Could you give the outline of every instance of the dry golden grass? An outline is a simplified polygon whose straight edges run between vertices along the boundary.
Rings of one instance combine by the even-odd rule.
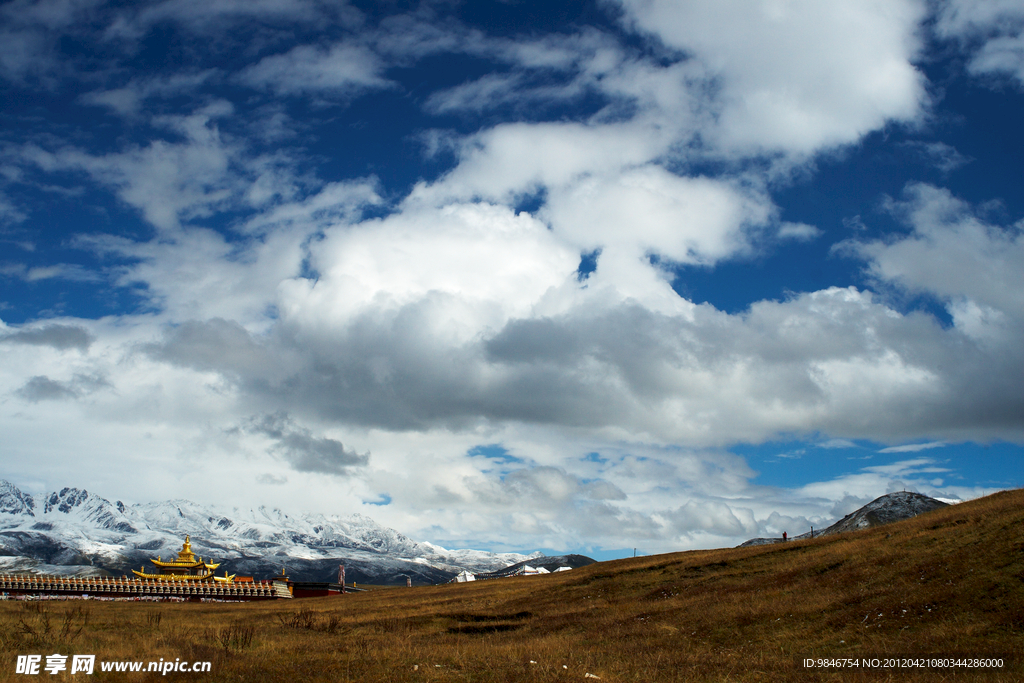
[[[32,680],[15,674],[15,654],[96,654],[99,660],[211,660],[212,673],[168,674],[172,677],[218,681],[475,681],[482,682],[591,680],[587,672],[605,681],[881,681],[1024,680],[1024,491],[1011,491],[930,513],[903,523],[849,535],[752,548],[689,552],[608,562],[560,574],[412,589],[396,588],[334,598],[239,604],[52,603],[0,602],[0,646],[6,653],[0,680]],[[795,666],[795,656],[862,657],[881,654],[1006,654],[1017,660],[1003,672],[941,671],[809,671]],[[97,673],[88,680],[144,681],[164,678],[158,674]],[[74,680],[80,676],[42,674],[48,680]]]

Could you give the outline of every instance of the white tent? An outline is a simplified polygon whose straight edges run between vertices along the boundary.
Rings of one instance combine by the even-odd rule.
[[[456,576],[456,581],[457,583],[476,581],[475,575],[465,570]]]

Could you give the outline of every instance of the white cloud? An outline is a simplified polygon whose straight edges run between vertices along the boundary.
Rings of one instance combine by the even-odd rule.
[[[994,492],[994,489],[974,488],[945,484],[933,475],[951,473],[949,468],[940,466],[930,458],[916,458],[884,465],[867,467],[858,472],[841,476],[831,480],[811,483],[800,488],[797,495],[836,502],[831,511],[832,518],[836,519],[850,513],[884,493],[906,490],[918,492],[933,497],[957,498],[964,501]]]
[[[1016,35],[993,38],[987,41],[984,45],[973,57],[970,64],[971,71],[975,73],[1006,73],[1015,77],[1019,82],[1024,83],[1024,31]]]
[[[254,33],[267,26],[292,30],[298,25],[335,24],[348,27],[358,25],[362,18],[361,13],[344,2],[323,3],[316,0],[210,0],[199,4],[186,0],[156,0],[119,7],[105,30],[105,37],[109,40],[137,41],[156,25],[165,22],[171,22],[206,40],[227,41],[243,27],[250,27],[252,32],[244,35],[251,40]]]
[[[512,68],[508,71],[486,74],[474,80],[434,92],[426,100],[426,109],[432,113],[502,111],[528,112],[540,106],[567,102],[590,93],[603,92],[617,96],[636,96],[638,65],[627,60],[625,52],[613,37],[593,29],[583,28],[576,34],[546,36],[530,40],[497,39],[471,35],[454,45],[445,45],[451,50],[463,50],[473,55],[506,63]]]
[[[3,11],[4,16],[9,22],[40,26],[50,29],[59,29],[69,27],[85,13],[100,4],[100,0],[16,0],[5,4]]]
[[[138,290],[168,323],[179,323],[194,319],[203,320],[219,317],[258,327],[266,322],[280,283],[300,273],[305,253],[302,246],[309,235],[297,230],[281,230],[261,240],[256,239],[235,245],[215,231],[189,228],[176,231],[172,238],[142,243],[113,238],[81,240],[80,246],[105,254],[113,254],[136,261],[132,266],[121,268],[118,283],[127,289],[141,286]]]
[[[784,222],[780,225],[777,235],[781,239],[790,239],[798,241],[810,241],[820,236],[823,232],[814,226],[802,223]]]
[[[667,281],[649,262],[649,256],[657,256],[672,264],[707,265],[751,251],[749,238],[765,225],[775,209],[765,196],[738,183],[702,177],[679,177],[657,166],[649,165],[621,171],[611,176],[591,175],[549,190],[547,203],[540,215],[550,222],[555,234],[582,252],[600,251],[596,272],[591,275],[587,285],[595,288],[606,287],[617,292],[622,299],[632,298],[658,310],[677,311],[690,307],[673,292]]]
[[[654,253],[677,263],[708,265],[747,250],[745,230],[755,228],[766,223],[773,209],[769,200],[735,183],[703,177],[679,177],[657,166],[650,165],[623,171],[609,178],[591,176],[551,191],[543,216],[550,220],[555,232],[584,251],[625,249],[632,258]]]
[[[80,21],[101,4],[103,0],[15,0],[0,7],[0,24],[3,28],[0,32],[0,75],[17,82],[22,82],[34,76],[49,86],[54,85],[54,75],[66,69],[66,64],[59,58],[56,48],[61,34],[67,32],[74,33]]]
[[[166,98],[183,95],[190,95],[218,74],[214,68],[195,73],[178,73],[163,77],[140,79],[133,79],[123,87],[107,90],[99,90],[86,93],[80,98],[83,103],[96,106],[104,106],[125,117],[133,117],[139,114],[146,100],[155,97]]]
[[[3,194],[0,194],[0,226],[7,224],[17,223],[23,221],[28,215],[20,209]]]
[[[992,31],[1000,25],[1011,26],[1024,12],[1017,0],[946,0],[939,5],[938,24],[940,32],[947,34],[956,34],[971,31],[985,32]]]
[[[563,186],[595,172],[605,174],[649,162],[662,154],[670,142],[663,134],[646,126],[632,123],[616,124],[541,123],[537,124],[514,123],[500,125],[469,137],[462,142],[458,166],[438,182],[418,186],[407,201],[427,201],[437,204],[476,197],[489,200],[511,202],[517,195],[533,193],[546,187]]]
[[[945,447],[949,444],[940,441],[938,442],[931,442],[916,444],[909,444],[885,448],[878,451],[880,453],[895,453],[918,452],[935,448]]]
[[[829,440],[815,445],[820,448],[831,449],[841,449],[858,448],[857,444],[847,439],[829,439]]]
[[[70,281],[89,282],[98,282],[105,279],[101,274],[77,264],[55,264],[47,266],[37,266],[29,267],[23,264],[9,263],[0,267],[0,274],[21,279],[27,282],[36,282],[51,279],[61,279]]]
[[[303,94],[349,96],[364,90],[390,87],[394,85],[382,76],[384,65],[374,53],[362,45],[339,43],[325,49],[309,45],[297,46],[286,53],[265,57],[258,63],[242,71],[239,76],[240,81],[251,87],[270,90],[279,95],[294,95]]]
[[[25,31],[0,31],[0,70],[7,79],[18,80],[33,72],[45,71],[55,66],[55,60],[51,59],[49,53],[49,45],[43,36],[35,32]]]
[[[892,210],[913,228],[912,233],[901,239],[867,242],[851,241],[840,248],[868,260],[870,274],[914,293],[925,293],[935,296],[945,303],[958,329],[975,339],[1015,329],[1024,322],[1024,237],[1019,226],[1001,227],[989,224],[976,216],[968,205],[947,190],[923,184],[912,184],[905,189],[905,200],[892,203]]]
[[[513,316],[529,316],[533,307],[551,288],[556,288],[570,278],[578,262],[578,254],[558,244],[544,225],[526,214],[515,215],[509,209],[486,204],[455,204],[440,208],[411,209],[383,220],[330,229],[316,246],[310,261],[320,276],[315,284],[301,278],[282,283],[281,312],[301,330],[334,330],[333,335],[362,315],[370,316],[365,323],[425,307],[414,317],[426,326],[423,344],[435,340],[445,345],[475,338],[486,330],[498,328]]]
[[[271,208],[282,200],[292,199],[296,193],[309,191],[304,185],[309,179],[299,178],[294,170],[295,160],[285,151],[256,155],[251,152],[246,141],[220,131],[217,121],[233,115],[233,106],[224,100],[215,100],[187,115],[166,115],[153,118],[152,124],[168,138],[154,136],[146,145],[132,145],[121,151],[97,154],[69,146],[50,151],[33,144],[25,145],[18,150],[21,160],[46,172],[81,171],[98,183],[113,189],[121,200],[139,211],[146,221],[168,235],[187,223],[196,222],[222,212]]]
[[[297,228],[310,234],[338,224],[354,223],[359,219],[364,208],[382,204],[383,200],[379,193],[378,183],[371,179],[327,183],[314,194],[309,195],[298,201],[285,202],[264,209],[247,220],[244,226],[247,232],[258,233],[286,230]]]
[[[215,210],[227,208],[230,201],[243,191],[247,183],[231,166],[242,153],[241,144],[224,139],[214,123],[216,118],[230,113],[230,105],[222,102],[211,105],[188,116],[163,117],[159,122],[185,138],[181,143],[157,139],[144,146],[135,146],[122,151],[97,156],[71,147],[49,152],[34,146],[25,146],[22,156],[45,171],[82,170],[101,183],[113,187],[124,202],[140,210],[148,222],[163,230],[174,230],[182,221],[211,215]]]
[[[1024,7],[1015,0],[947,0],[939,5],[935,27],[939,36],[960,41],[966,50],[973,53],[967,68],[974,74],[1008,74],[1024,84]]]
[[[948,173],[974,160],[962,154],[953,146],[940,142],[921,142],[915,141],[905,143],[901,146],[917,151],[921,158],[936,167],[943,173]]]
[[[488,74],[474,81],[432,94],[425,103],[427,110],[435,114],[444,114],[453,111],[465,111],[478,112],[502,106],[524,105],[529,98],[522,96],[523,77],[513,74]]]

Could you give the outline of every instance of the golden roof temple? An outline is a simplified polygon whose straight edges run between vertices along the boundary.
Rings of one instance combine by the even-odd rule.
[[[155,573],[146,573],[144,565],[140,571],[132,570],[134,575],[144,579],[178,581],[202,581],[233,582],[234,576],[228,576],[226,572],[224,577],[214,577],[214,571],[221,565],[206,562],[192,552],[190,537],[187,535],[183,545],[175,560],[163,561],[160,557],[150,560],[159,571]]]

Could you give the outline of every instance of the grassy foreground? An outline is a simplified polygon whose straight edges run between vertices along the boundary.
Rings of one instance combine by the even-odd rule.
[[[681,681],[1007,681],[1024,679],[1024,492],[1019,489],[940,510],[898,524],[854,534],[754,548],[688,552],[608,562],[559,574],[413,589],[399,588],[333,598],[242,604],[163,604],[80,602],[0,602],[0,680],[106,680],[133,681],[179,679],[218,681],[593,681]],[[1004,671],[808,670],[795,665],[795,657],[862,657],[913,654],[1003,654],[1016,660]],[[210,660],[211,673],[103,673],[15,675],[16,654],[97,654],[97,660]]]

